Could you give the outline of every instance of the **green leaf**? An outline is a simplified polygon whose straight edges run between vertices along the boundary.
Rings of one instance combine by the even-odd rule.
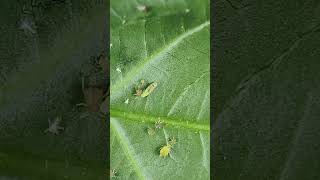
[[[135,1],[113,0],[111,4],[111,41],[110,48],[111,63],[110,67],[111,81],[110,113],[111,135],[111,169],[115,169],[117,178],[124,179],[209,179],[210,140],[209,135],[210,128],[209,107],[210,102],[209,79],[210,75],[209,68],[210,61],[209,56],[210,42],[209,1],[205,0],[197,1],[153,1],[139,4]],[[140,97],[134,96],[136,87],[142,79],[148,83],[157,82],[157,87],[146,97]],[[177,141],[173,146],[169,157],[163,158],[159,157],[160,148],[168,143],[168,137],[175,137]],[[155,130],[155,135],[148,135],[147,128],[153,128],[159,117],[165,124],[164,128]],[[151,8],[148,12],[141,12],[137,8],[140,4]]]
[[[320,139],[319,111],[320,107],[319,93],[320,23],[320,6],[319,1],[293,1],[288,0],[270,1],[231,1],[217,0],[214,5],[217,9],[213,14],[217,18],[214,30],[214,43],[215,41],[217,79],[213,80],[215,84],[215,103],[217,107],[214,120],[213,143],[214,179],[221,180],[280,180],[319,179]]]

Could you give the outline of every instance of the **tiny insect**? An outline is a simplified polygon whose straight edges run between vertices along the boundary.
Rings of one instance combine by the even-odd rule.
[[[172,146],[175,144],[176,144],[177,141],[176,140],[174,137],[172,137],[168,139],[169,144]]]
[[[154,82],[152,83],[145,89],[141,95],[141,97],[146,97],[147,96],[154,91],[154,90],[157,86],[158,85],[157,82]]]
[[[169,155],[171,151],[172,145],[168,144],[166,145],[164,145],[164,146],[160,148],[160,157],[164,157],[164,158],[168,156]]]
[[[140,82],[141,83],[137,86],[135,88],[136,93],[133,95],[137,96],[141,96],[143,92],[143,90],[145,87],[145,80],[142,79]]]
[[[114,169],[111,170],[111,168],[109,174],[110,174],[110,178],[113,178],[117,176],[117,171]]]
[[[47,128],[44,132],[44,133],[48,133],[49,132],[55,135],[59,135],[60,131],[63,131],[64,129],[64,127],[59,126],[60,123],[62,119],[60,118],[62,117],[56,117],[52,123],[50,119],[48,119],[49,127],[50,128]]]
[[[154,128],[150,128],[150,126],[147,130],[148,134],[152,136],[153,135],[155,134],[155,129]]]
[[[168,138],[168,140],[167,145],[164,145],[164,146],[160,148],[160,157],[167,157],[171,153],[173,145],[176,144],[176,139],[173,137],[172,137]]]
[[[141,96],[141,95],[143,92],[143,90],[137,89],[135,94],[133,95],[137,96]]]
[[[165,125],[164,121],[162,121],[159,117],[158,119],[155,123],[155,127],[156,129],[160,129],[164,127]]]

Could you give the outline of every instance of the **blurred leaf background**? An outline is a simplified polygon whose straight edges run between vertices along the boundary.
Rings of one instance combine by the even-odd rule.
[[[81,82],[80,73],[84,67],[91,67],[93,61],[98,57],[101,52],[105,52],[108,46],[107,41],[108,34],[107,1],[69,0],[18,0],[14,1],[4,0],[0,2],[0,20],[1,24],[0,31],[0,172],[0,178],[15,179],[106,179],[107,140],[107,130],[105,118],[96,113],[77,108],[76,104],[85,101],[81,88]],[[58,116],[62,117],[62,125],[66,130],[59,135],[45,134],[43,132],[48,126],[48,118],[52,120]],[[104,81],[106,87],[108,82]]]
[[[319,173],[320,167],[319,160],[320,156],[319,141],[320,134],[319,113],[320,104],[319,93],[320,66],[319,62],[320,52],[320,2],[315,0],[307,1],[300,0],[294,1],[287,0],[269,1],[260,1],[218,0],[213,2],[216,10],[213,14],[215,25],[213,29],[214,36],[212,45],[214,50],[213,57],[215,64],[214,95],[214,116],[213,138],[213,174],[215,180],[247,180],[251,179],[268,180],[298,180],[303,179],[307,180],[320,179]]]

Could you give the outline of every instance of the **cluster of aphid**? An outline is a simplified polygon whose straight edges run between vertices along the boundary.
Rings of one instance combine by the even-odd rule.
[[[158,84],[157,82],[153,82],[149,84],[148,85],[144,79],[142,79],[139,84],[135,87],[135,91],[133,95],[137,97],[141,97],[143,98],[148,96],[154,91]],[[124,102],[125,104],[129,104],[129,98],[127,98]]]
[[[157,82],[153,82],[149,84],[148,85],[144,79],[142,79],[139,84],[135,87],[135,91],[134,95],[138,97],[142,97],[143,98],[148,96],[154,91],[158,84]],[[168,139],[167,144],[161,147],[160,150],[160,157],[167,157],[171,153],[173,145],[177,143],[176,138],[172,137]],[[151,136],[155,135],[157,129],[162,129],[165,125],[164,121],[162,121],[159,117],[158,119],[155,123],[154,127],[150,127],[147,129],[147,133]],[[138,11],[146,13],[150,11],[151,7],[146,5],[139,5],[136,7]],[[117,172],[115,169],[109,170],[110,178],[113,178],[117,177]],[[126,99],[124,103],[127,104],[129,103],[129,99]],[[190,12],[190,9],[186,9],[185,12],[188,13]],[[116,70],[120,73],[121,73],[121,69],[117,68]],[[125,24],[126,20],[123,20],[122,24]],[[112,44],[110,44],[110,49],[112,46]]]
[[[153,92],[156,87],[157,87],[158,83],[156,82],[154,82],[150,84],[147,87],[147,83],[143,79],[141,80],[139,85],[135,87],[135,94],[133,95],[141,97],[146,97]]]
[[[152,92],[153,92],[156,87],[157,87],[157,83],[155,82],[152,83],[146,87],[146,85],[145,80],[141,80],[139,85],[135,88],[135,92],[136,91],[134,95],[142,97],[146,97],[147,96]],[[176,142],[176,139],[173,137],[169,139],[167,144],[160,148],[160,157],[166,157],[170,154],[172,147]],[[147,130],[148,134],[152,136],[153,135],[155,135],[157,129],[162,129],[165,125],[164,121],[162,121],[159,117],[158,119],[155,123],[154,127],[149,127]]]
[[[161,147],[160,150],[160,157],[168,157],[166,156],[170,155],[173,145],[176,144],[176,139],[174,137],[170,137],[172,138],[169,138],[167,144]],[[157,129],[162,129],[165,125],[164,121],[162,121],[159,117],[158,119],[155,123],[154,128],[149,127],[147,130],[148,134],[152,136],[153,135],[155,134]]]

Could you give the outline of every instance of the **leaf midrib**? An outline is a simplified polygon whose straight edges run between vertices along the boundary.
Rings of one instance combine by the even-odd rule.
[[[133,80],[146,65],[148,63],[150,63],[180,44],[184,39],[194,34],[195,33],[199,32],[206,27],[210,25],[210,21],[205,21],[205,22],[187,31],[176,38],[170,43],[165,46],[161,49],[150,56],[145,58],[141,62],[131,69],[121,81],[117,81],[115,84],[111,84],[111,97],[110,102],[117,98],[123,88]],[[165,117],[160,117],[166,124],[166,126],[177,128],[182,128],[191,129],[195,131],[210,131],[210,124],[198,123],[195,120],[177,119]],[[159,117],[149,115],[145,114],[141,114],[114,109],[111,104],[110,109],[110,118],[119,118],[122,120],[130,120],[136,122],[143,123],[147,122],[148,123],[154,123]],[[137,174],[140,179],[144,179],[144,175],[143,171],[138,164],[136,164],[134,156],[130,150],[128,149],[128,145],[122,137],[120,133],[115,129],[111,123],[111,128],[115,131],[118,137],[122,143],[121,144],[127,151],[127,156],[131,161]],[[197,121],[202,121],[201,119]]]
[[[185,38],[187,38],[195,33],[199,32],[206,27],[210,25],[210,21],[205,21],[205,22],[187,31],[179,36],[173,41],[165,46],[159,51],[155,53],[141,61],[141,63],[132,68],[121,81],[117,81],[115,84],[111,85],[112,96],[111,97],[111,101],[117,97],[123,86],[127,85],[138,73],[142,69],[144,68],[146,64],[151,62],[169,51],[180,44]],[[210,131],[210,124],[195,123],[195,120],[177,119],[165,117],[160,118],[165,121],[169,126],[180,128],[184,128],[201,131],[199,130]],[[142,122],[141,121],[153,123],[159,118],[154,116],[148,115],[122,111],[121,110],[113,109],[111,104],[110,113],[110,117],[118,117],[122,119],[136,121]]]
[[[122,150],[124,151],[125,155],[131,163],[136,174],[140,180],[144,180],[145,178],[145,174],[144,174],[142,169],[140,165],[138,164],[133,151],[129,149],[130,145],[128,141],[123,134],[124,133],[119,132],[119,125],[114,124],[111,120],[110,125],[110,127],[112,131],[113,132],[117,135],[114,135],[117,137],[119,141],[121,146],[122,146]]]
[[[127,120],[135,122],[144,123],[152,123],[154,124],[158,119],[159,117],[165,123],[167,127],[180,128],[190,129],[196,131],[210,131],[210,124],[196,122],[195,120],[183,119],[178,119],[166,117],[152,116],[153,115],[142,114],[130,112],[121,111],[121,110],[110,109],[110,117],[116,118],[120,118],[123,120]],[[199,121],[205,121],[203,120],[196,120]]]

